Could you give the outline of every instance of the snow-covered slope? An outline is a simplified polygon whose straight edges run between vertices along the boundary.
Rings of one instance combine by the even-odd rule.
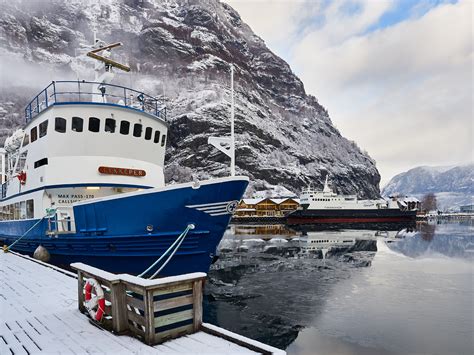
[[[373,160],[359,149],[355,143],[345,139],[333,125],[326,110],[313,96],[306,94],[303,84],[294,74],[288,64],[269,50],[262,39],[258,37],[230,6],[215,0],[123,0],[119,1],[105,0],[48,0],[36,1],[2,1],[0,17],[0,47],[1,65],[10,69],[2,72],[0,96],[0,140],[17,125],[21,124],[21,109],[32,93],[41,90],[51,80],[76,79],[73,69],[81,74],[81,78],[92,79],[84,70],[85,60],[74,59],[81,45],[92,43],[92,28],[98,29],[101,38],[107,41],[122,41],[126,47],[121,54],[134,70],[134,74],[117,78],[120,82],[157,95],[166,94],[170,113],[170,136],[167,159],[168,166],[166,172],[168,181],[189,180],[193,175],[199,178],[228,174],[228,159],[207,143],[208,136],[229,134],[229,63],[234,63],[236,70],[236,106],[237,172],[251,177],[252,185],[249,191],[273,189],[277,184],[295,192],[310,182],[322,187],[323,178],[328,170],[336,190],[345,193],[357,193],[362,197],[378,197],[380,177]]]
[[[382,194],[386,196],[397,194],[414,195],[419,198],[428,193],[435,193],[439,204],[442,209],[473,203],[474,191],[474,164],[469,165],[444,167],[430,167],[424,166],[414,168],[406,172],[399,174],[392,178],[384,188]]]

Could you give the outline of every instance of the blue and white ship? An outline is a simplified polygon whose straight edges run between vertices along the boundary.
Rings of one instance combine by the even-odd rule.
[[[49,252],[51,264],[68,265],[73,262],[82,262],[111,272],[141,274],[162,256],[158,264],[146,272],[149,276],[161,267],[160,277],[198,271],[207,272],[215,256],[217,247],[237,205],[248,184],[248,177],[234,176],[165,186],[164,165],[168,126],[166,119],[166,108],[158,99],[130,88],[111,84],[113,67],[127,71],[128,67],[110,59],[110,49],[121,44],[104,45],[97,41],[98,45],[87,55],[99,60],[103,72],[94,82],[82,81],[54,81],[43,90],[27,105],[25,112],[26,124],[5,141],[4,149],[0,149],[1,162],[0,241],[12,250],[31,255],[41,245]],[[227,138],[213,138],[222,146],[231,140]]]

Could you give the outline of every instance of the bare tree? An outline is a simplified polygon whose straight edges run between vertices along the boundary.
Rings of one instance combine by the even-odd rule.
[[[433,211],[437,210],[437,201],[436,197],[434,193],[429,193],[425,195],[424,195],[421,202],[422,210],[427,211]]]

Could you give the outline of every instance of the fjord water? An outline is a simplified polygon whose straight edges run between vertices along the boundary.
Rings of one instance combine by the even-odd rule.
[[[467,222],[418,225],[414,230],[404,229],[399,232],[383,230],[352,230],[295,232],[280,226],[233,226],[226,234],[220,245],[220,258],[211,268],[205,295],[205,320],[241,334],[287,350],[288,354],[466,354],[474,353],[473,339],[474,309],[473,257],[474,253],[474,224]]]

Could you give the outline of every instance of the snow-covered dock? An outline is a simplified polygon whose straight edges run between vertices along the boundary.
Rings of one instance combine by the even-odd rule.
[[[137,339],[127,335],[116,335],[97,326],[78,310],[78,284],[77,275],[14,253],[0,253],[0,354],[64,353],[73,354],[93,353],[188,354],[286,354],[280,350],[224,330],[215,326],[203,323],[197,332],[179,337],[154,346],[149,346]]]

